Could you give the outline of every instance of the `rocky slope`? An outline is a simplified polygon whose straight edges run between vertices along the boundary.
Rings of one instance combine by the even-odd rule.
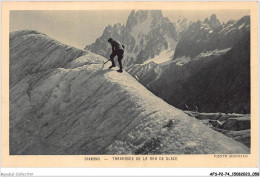
[[[184,19],[180,19],[175,23],[174,24],[176,28],[177,34],[179,37],[180,38],[183,36],[188,29],[189,27],[189,26],[193,23],[186,18],[182,18]]]
[[[33,155],[82,154],[180,154],[237,153],[250,153],[249,148],[211,129],[194,118],[190,117],[182,111],[173,107],[151,93],[131,76],[125,72],[121,74],[114,71],[102,68],[102,61],[106,59],[98,55],[62,44],[40,33],[33,31],[21,31],[10,34],[10,155]]]
[[[159,64],[154,63],[153,67],[147,67],[145,63],[141,65],[134,65],[126,70],[137,79],[151,91],[172,105],[182,109],[187,105],[193,109],[196,105],[202,112],[231,112],[244,113],[242,112],[250,113],[250,18],[247,16],[242,18],[238,21],[230,21],[221,25],[215,15],[212,15],[209,21],[207,18],[204,22],[199,21],[190,25],[190,26],[178,43],[176,47],[173,59],[167,62]]]
[[[210,17],[209,21],[207,17],[204,22],[198,21],[190,25],[188,30],[184,33],[182,38],[179,41],[174,55],[174,59],[185,56],[185,58],[197,59],[197,57],[202,57],[203,53],[205,55],[212,51],[218,52],[218,51],[231,48],[239,41],[244,34],[250,30],[250,17],[246,16],[237,21],[233,21],[231,20],[226,23],[221,25],[215,14]]]

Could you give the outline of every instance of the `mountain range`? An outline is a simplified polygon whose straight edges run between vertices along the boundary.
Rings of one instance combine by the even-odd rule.
[[[214,13],[203,21],[192,22],[185,18],[174,23],[170,21],[167,17],[164,17],[162,11],[133,10],[130,14],[125,25],[118,24],[106,27],[101,37],[97,39],[95,43],[88,45],[85,49],[108,58],[111,52],[111,47],[107,41],[109,37],[119,40],[126,46],[124,58],[124,68],[128,72],[149,90],[170,104],[181,109],[193,110],[197,107],[200,112],[250,113],[250,16],[246,16],[236,21],[232,20],[222,24]]]

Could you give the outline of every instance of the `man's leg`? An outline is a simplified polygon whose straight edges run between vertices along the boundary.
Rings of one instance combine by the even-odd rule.
[[[112,63],[112,65],[108,68],[112,68],[116,66],[114,60],[115,55],[116,57],[116,53],[114,52],[110,55],[110,59]]]
[[[119,72],[123,72],[122,61],[123,55],[118,55],[118,61],[120,68],[118,71]]]

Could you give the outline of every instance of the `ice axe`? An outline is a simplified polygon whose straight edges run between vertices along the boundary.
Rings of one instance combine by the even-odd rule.
[[[110,59],[105,62],[103,61],[102,69],[103,67],[104,69],[104,65],[109,61],[112,59]]]
[[[103,69],[105,64],[109,61],[112,59],[110,59],[105,62],[103,61],[102,65],[102,69]],[[86,62],[85,64],[91,64],[89,65],[94,64],[99,64],[101,63],[96,63],[92,62],[94,63],[90,62]]]

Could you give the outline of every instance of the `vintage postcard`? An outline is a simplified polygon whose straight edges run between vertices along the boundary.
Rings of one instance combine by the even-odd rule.
[[[258,2],[252,2],[2,2],[2,9],[2,157],[2,167],[9,167],[256,167],[258,163],[258,18]]]

